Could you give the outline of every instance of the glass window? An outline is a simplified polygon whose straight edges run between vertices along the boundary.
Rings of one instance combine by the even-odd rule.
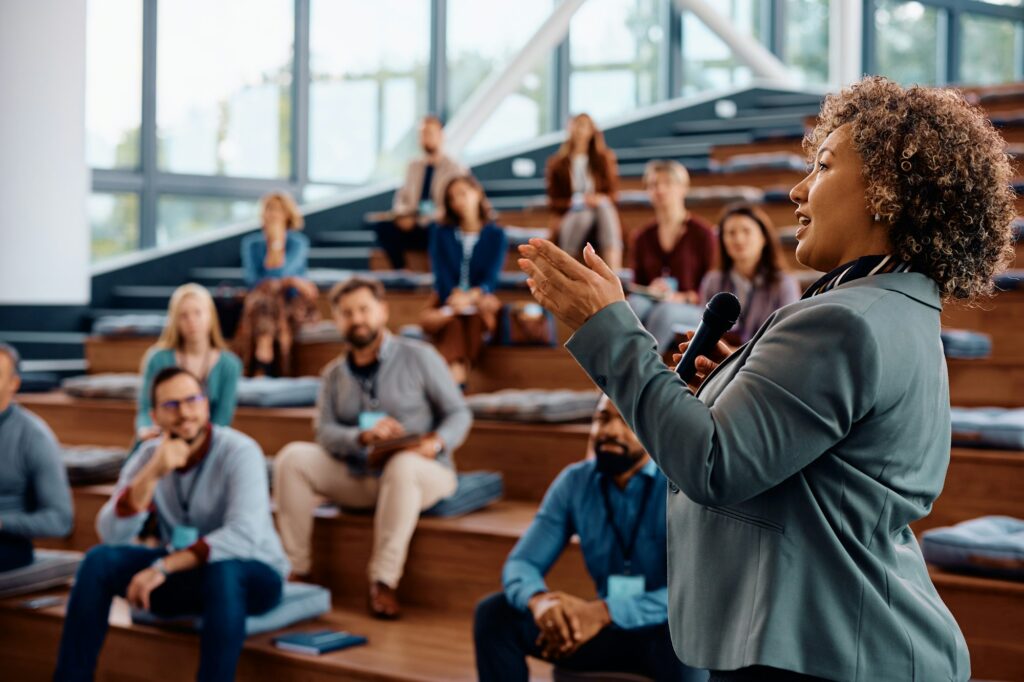
[[[141,115],[142,0],[90,0],[87,4],[86,105],[86,151],[88,164],[93,167],[108,169],[138,168]]]
[[[785,8],[785,22],[783,44],[783,61],[800,76],[803,84],[823,84],[828,82],[829,56],[828,52],[829,36],[829,0],[787,0]]]
[[[661,57],[665,42],[661,22],[661,2],[657,0],[589,0],[577,12],[571,21],[569,46],[571,65],[569,85],[569,108],[571,113],[588,112],[599,121],[631,111],[637,107],[650,104],[658,100],[660,71],[664,61]]]
[[[876,34],[876,55],[878,72],[903,84],[935,85],[944,80],[940,68],[940,20],[944,23],[944,12],[933,7],[928,7],[918,2],[901,2],[894,0],[878,0],[875,16]]]
[[[88,211],[91,230],[91,259],[93,263],[99,262],[121,254],[133,252],[138,248],[139,238],[139,196],[134,193],[92,193],[88,202]]]
[[[211,230],[256,218],[258,200],[174,195],[161,195],[158,200],[157,209],[157,246],[164,246]]]
[[[553,8],[552,0],[522,0],[518,2],[487,3],[476,0],[447,0],[448,115],[450,119],[489,75],[505,67],[549,16]],[[546,54],[542,61],[524,77],[518,89],[507,97],[465,147],[464,156],[471,157],[505,146],[530,139],[553,129],[551,118],[551,97],[552,57]],[[499,25],[502,31],[486,30]]]
[[[409,158],[418,151],[418,121],[426,112],[428,66],[430,57],[430,2],[401,0],[311,0],[310,65],[309,176],[314,181],[355,185],[401,175]]]
[[[182,173],[263,178],[287,177],[290,173],[290,124],[294,19],[294,0],[264,0],[256,4],[245,0],[176,0],[158,4],[157,114],[158,162],[161,170]]]
[[[1017,22],[971,14],[964,14],[961,19],[959,81],[973,85],[983,85],[1010,82],[1021,78],[1021,33]]]
[[[696,16],[689,11],[682,14],[683,89],[681,94],[686,95],[748,83],[752,78],[751,70],[737,59],[728,45]],[[728,0],[714,5],[716,9],[730,19],[734,29],[756,39],[762,34],[761,2],[757,0]]]

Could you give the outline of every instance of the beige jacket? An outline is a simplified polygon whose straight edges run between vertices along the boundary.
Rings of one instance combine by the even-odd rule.
[[[409,163],[403,184],[395,194],[392,210],[397,215],[411,215],[417,213],[427,163],[425,158],[418,158]],[[442,155],[436,165],[430,191],[431,197],[438,210],[443,207],[443,193],[449,181],[453,178],[466,172],[460,164],[446,155]]]

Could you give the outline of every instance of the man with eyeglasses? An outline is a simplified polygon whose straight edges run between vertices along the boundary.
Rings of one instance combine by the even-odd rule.
[[[161,436],[144,443],[123,470],[113,495],[98,514],[97,527],[103,543],[89,551],[80,567],[68,605],[57,665],[55,680],[91,680],[107,629],[111,600],[116,595],[125,596],[132,605],[160,616],[201,615],[199,680],[232,680],[244,641],[246,616],[267,612],[280,602],[284,578],[290,569],[271,517],[267,473],[262,451],[252,439],[234,429],[210,425],[208,404],[198,379],[183,368],[170,367],[158,372],[151,385],[152,422],[161,429]],[[151,512],[156,518],[161,544],[156,548],[135,543]]]

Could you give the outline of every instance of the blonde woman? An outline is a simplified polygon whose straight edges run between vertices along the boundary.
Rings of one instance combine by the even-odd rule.
[[[167,324],[157,343],[147,352],[142,364],[143,383],[139,392],[136,422],[137,436],[142,441],[160,434],[151,418],[150,385],[154,376],[163,368],[177,366],[187,370],[201,380],[209,405],[211,420],[215,425],[230,426],[235,411],[237,384],[243,367],[240,359],[229,350],[223,338],[212,297],[204,287],[191,283],[178,287],[170,299]]]

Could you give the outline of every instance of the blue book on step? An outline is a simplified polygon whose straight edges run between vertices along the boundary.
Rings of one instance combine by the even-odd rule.
[[[322,630],[320,631],[291,633],[275,637],[272,641],[276,647],[286,651],[312,655],[318,655],[367,643],[367,638],[344,631]]]

